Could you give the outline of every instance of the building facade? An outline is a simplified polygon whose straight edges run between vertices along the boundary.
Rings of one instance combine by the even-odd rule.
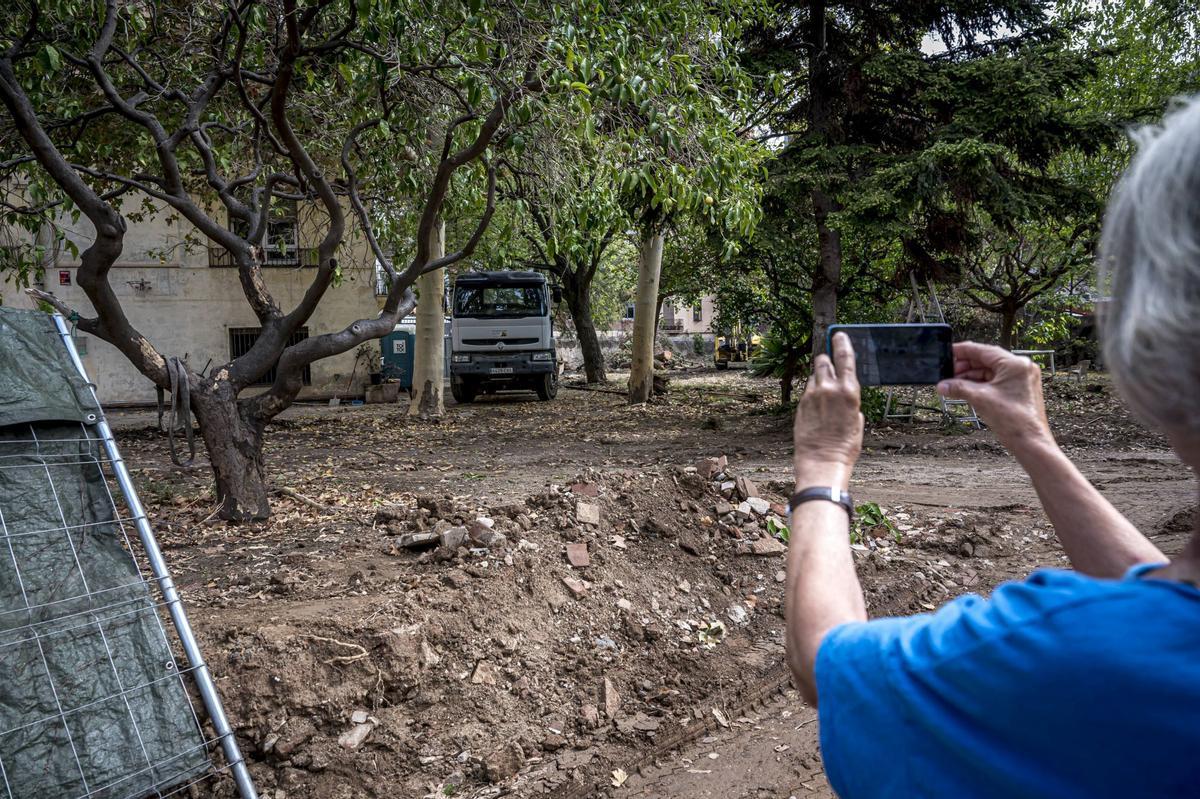
[[[127,198],[123,209],[129,222],[122,254],[112,269],[109,280],[132,324],[164,355],[184,358],[193,370],[205,373],[246,351],[258,335],[259,324],[242,291],[237,270],[225,249],[210,244],[195,228],[162,204]],[[297,305],[315,275],[316,245],[324,231],[313,208],[284,208],[271,223],[263,272],[266,284],[284,312]],[[297,338],[335,331],[360,318],[377,314],[373,258],[363,240],[348,238],[338,254],[343,279],[330,288]],[[93,336],[77,334],[77,346],[102,402],[111,405],[150,403],[156,400],[155,386],[132,366],[117,349]],[[307,371],[300,399],[361,394],[370,372],[378,370],[379,344],[314,362]],[[47,259],[40,285],[86,316],[94,311],[77,282],[78,261],[64,247]],[[83,216],[76,222],[62,221],[66,237],[82,252],[93,242],[94,228]],[[36,302],[12,283],[12,277],[0,275],[0,297],[6,305],[36,308]],[[32,246],[32,236],[24,243],[14,234],[12,246]],[[260,380],[264,389],[273,373]]]

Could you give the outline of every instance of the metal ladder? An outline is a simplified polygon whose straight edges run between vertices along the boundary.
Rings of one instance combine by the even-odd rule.
[[[963,423],[980,430],[983,425],[973,407],[966,400],[946,399],[933,388],[934,394],[940,404],[936,407],[918,404],[919,397],[929,387],[911,386],[908,390],[907,411],[901,410],[905,405],[897,400],[897,387],[888,388],[883,419],[905,420],[911,423],[919,410],[939,412],[947,423]],[[905,322],[910,323],[917,321],[923,323],[936,322],[945,324],[945,316],[933,284],[926,279],[927,301],[922,295],[915,273],[909,273],[911,292]]]

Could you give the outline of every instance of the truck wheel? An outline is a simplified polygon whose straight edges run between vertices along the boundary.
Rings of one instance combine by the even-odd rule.
[[[558,389],[558,377],[556,373],[544,375],[535,385],[535,390],[540,400],[547,401],[556,397]]]
[[[462,378],[452,378],[451,383],[451,389],[452,395],[456,401],[461,404],[467,404],[473,402],[476,396],[477,390],[475,385]]]
[[[717,363],[716,361],[715,366],[717,370],[726,370],[728,367],[728,362],[722,361]]]

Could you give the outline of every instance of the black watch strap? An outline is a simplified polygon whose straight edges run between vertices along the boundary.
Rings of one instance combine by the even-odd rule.
[[[854,504],[851,495],[847,492],[831,487],[809,487],[796,492],[792,497],[789,504],[789,511],[794,512],[799,505],[805,502],[816,500],[830,501],[841,505],[847,512],[852,521],[854,516]]]

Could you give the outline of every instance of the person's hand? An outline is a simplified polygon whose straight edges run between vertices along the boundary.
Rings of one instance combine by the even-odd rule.
[[[814,486],[827,486],[847,490],[852,470],[861,450],[864,422],[860,409],[860,389],[855,370],[855,355],[848,335],[838,332],[833,339],[833,360],[823,353],[816,357],[812,374],[798,407],[794,425],[794,465],[797,490]]]
[[[1033,361],[999,347],[969,342],[953,344],[956,378],[938,383],[938,392],[947,398],[966,400],[993,431],[1002,444],[1011,452],[1032,444],[1053,442],[1045,411],[1041,385],[1041,370]]]

